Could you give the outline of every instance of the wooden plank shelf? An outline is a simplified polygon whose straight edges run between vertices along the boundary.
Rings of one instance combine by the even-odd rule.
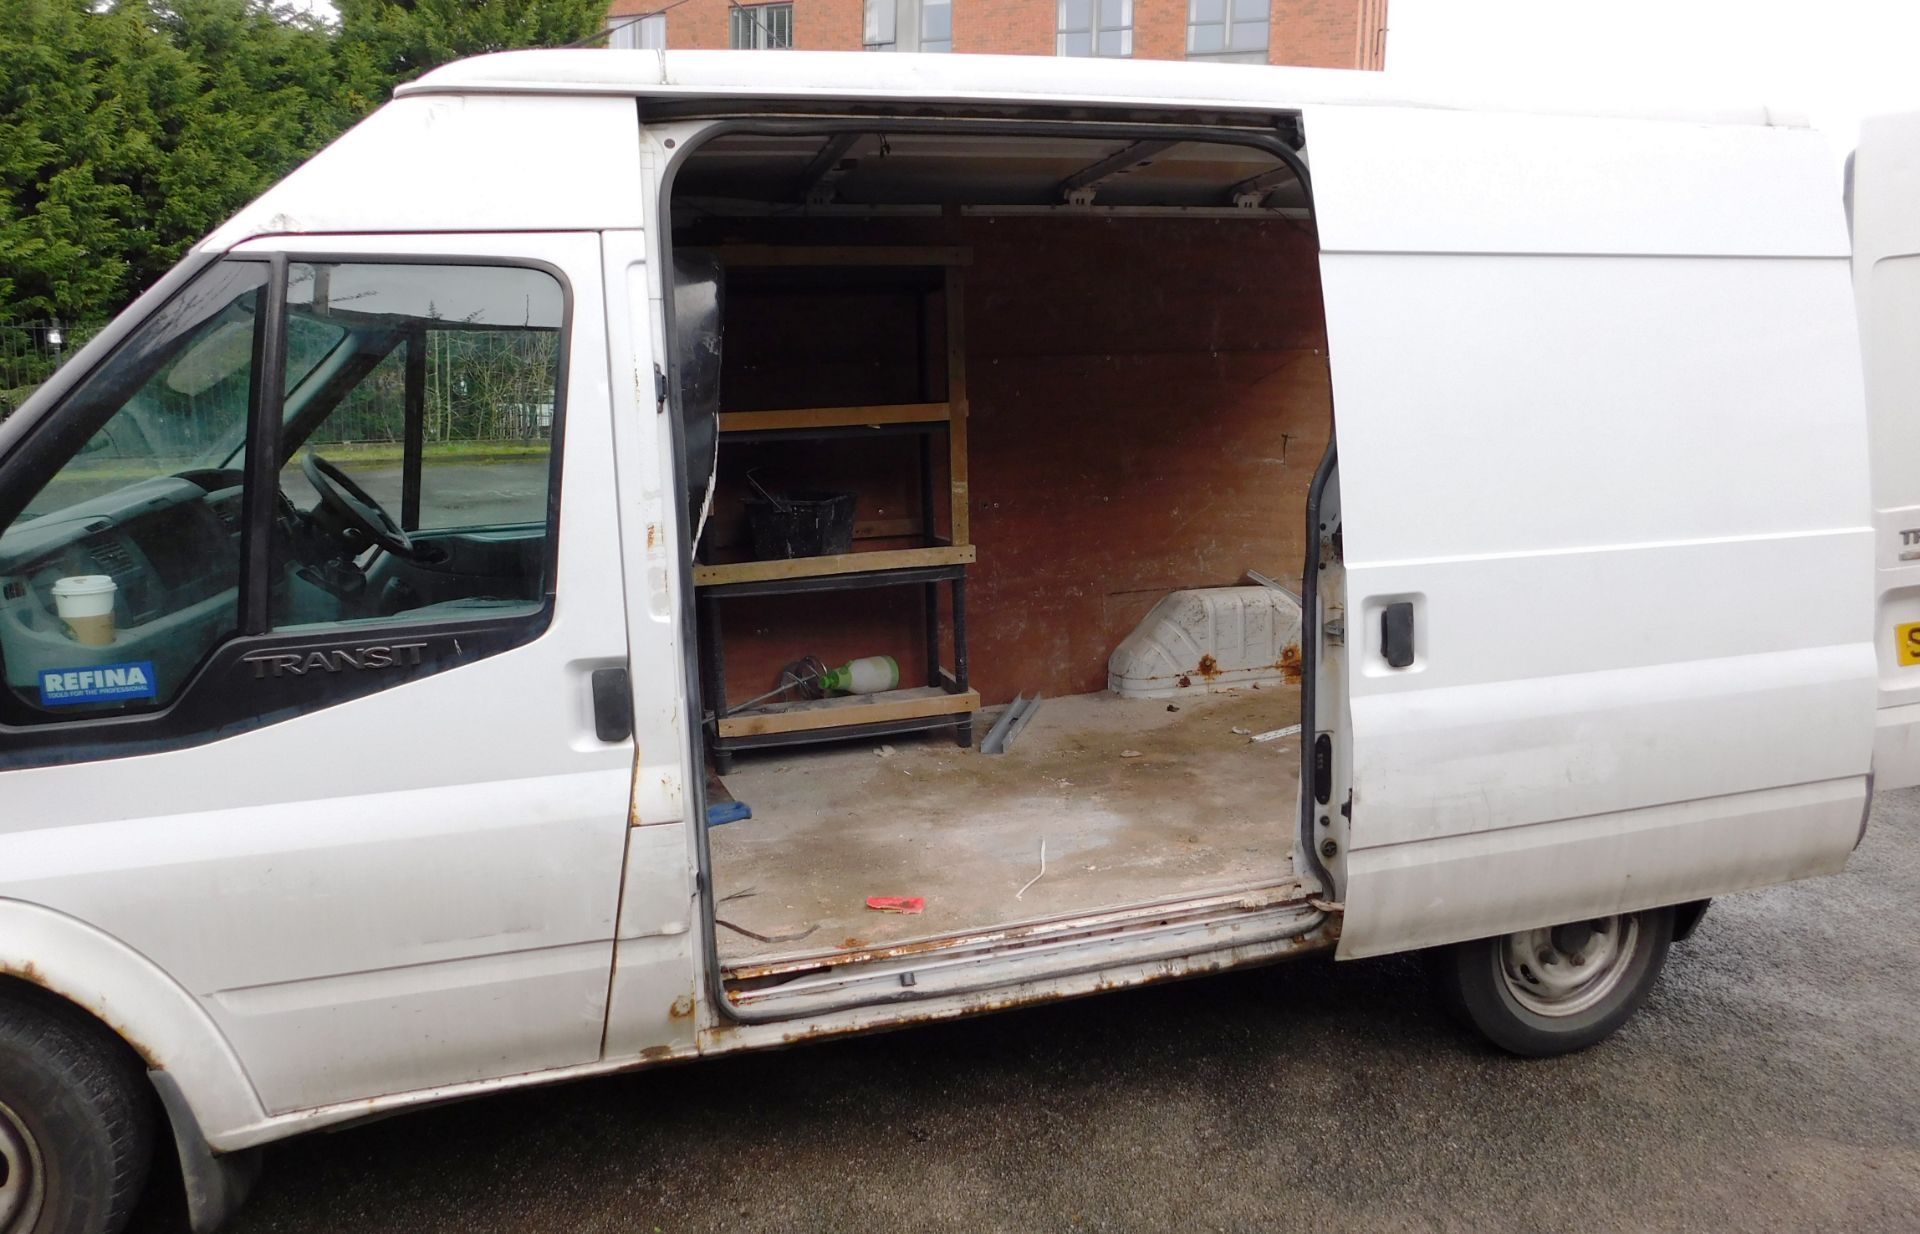
[[[937,424],[951,421],[951,407],[947,402],[759,411],[724,412],[719,415],[719,432],[729,433],[874,427],[899,424]]]
[[[919,298],[914,386],[865,397],[910,397],[920,402],[722,412],[719,425],[724,452],[748,443],[907,439],[918,449],[919,510],[886,510],[887,518],[856,526],[856,535],[902,534],[920,541],[920,546],[795,559],[695,565],[703,687],[706,698],[728,697],[722,609],[774,596],[892,588],[919,588],[925,640],[926,685],[874,696],[777,705],[734,716],[722,714],[710,720],[709,747],[718,773],[729,773],[735,753],[836,740],[951,727],[957,745],[970,746],[978,695],[969,689],[966,577],[977,553],[969,541],[968,390],[964,324],[966,268],[972,264],[972,249],[962,246],[789,246],[734,244],[711,249],[729,270],[786,270],[759,278],[767,294],[843,282],[859,286],[907,283]],[[923,268],[909,279],[873,274],[875,268]],[[951,613],[952,661],[947,666],[942,626]],[[841,271],[863,268],[869,272],[860,279],[843,279]],[[836,396],[797,393],[795,403]],[[945,490],[946,519],[941,520],[941,489]]]
[[[734,244],[711,249],[727,267],[762,268],[832,266],[863,267],[902,266],[967,266],[972,264],[972,249],[965,246],[801,246]]]
[[[976,548],[972,545],[944,545],[920,548],[869,551],[823,556],[694,566],[694,582],[697,587],[798,578],[818,577],[914,567],[963,565],[976,561]]]
[[[929,686],[894,690],[870,695],[853,695],[771,704],[750,711],[718,718],[718,733],[723,739],[844,727],[865,724],[970,714],[979,710],[980,699],[976,690],[951,693],[941,688]]]

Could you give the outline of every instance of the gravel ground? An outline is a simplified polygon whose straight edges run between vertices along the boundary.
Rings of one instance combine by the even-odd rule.
[[[936,1027],[501,1097],[291,1142],[268,1151],[266,1177],[233,1228],[237,1233],[690,1231],[1459,1230],[1920,1229],[1920,969],[1911,960],[1920,929],[1920,793],[1884,795],[1864,845],[1846,875],[1719,901],[1690,943],[1676,949],[1650,1005],[1614,1039],[1576,1058],[1524,1063],[1495,1054],[1439,1014],[1413,961],[1311,962]]]

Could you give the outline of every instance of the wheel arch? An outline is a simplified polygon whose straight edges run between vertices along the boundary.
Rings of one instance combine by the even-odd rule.
[[[232,1130],[260,1121],[266,1115],[242,1064],[222,1032],[188,991],[149,959],[112,936],[80,920],[43,906],[0,898],[0,975],[53,994],[86,1014],[136,1053],[148,1069],[167,1076],[205,1137],[216,1140],[222,1130]],[[167,1101],[169,1120],[178,1122],[179,1108]]]

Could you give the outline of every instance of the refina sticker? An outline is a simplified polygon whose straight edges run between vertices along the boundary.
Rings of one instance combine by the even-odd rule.
[[[152,698],[156,696],[156,677],[152,661],[143,661],[81,668],[42,670],[39,675],[41,704],[46,705],[93,703]]]

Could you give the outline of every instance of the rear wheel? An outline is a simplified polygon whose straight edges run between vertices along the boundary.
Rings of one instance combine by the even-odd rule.
[[[112,1234],[123,1226],[145,1178],[152,1145],[152,1098],[137,1064],[122,1045],[77,1014],[37,997],[0,999],[0,1234]]]
[[[1524,1056],[1547,1056],[1585,1049],[1610,1035],[1637,1010],[1659,977],[1672,937],[1674,916],[1670,908],[1604,917],[1459,944],[1436,954],[1436,969],[1443,994],[1459,1016],[1501,1048]]]

